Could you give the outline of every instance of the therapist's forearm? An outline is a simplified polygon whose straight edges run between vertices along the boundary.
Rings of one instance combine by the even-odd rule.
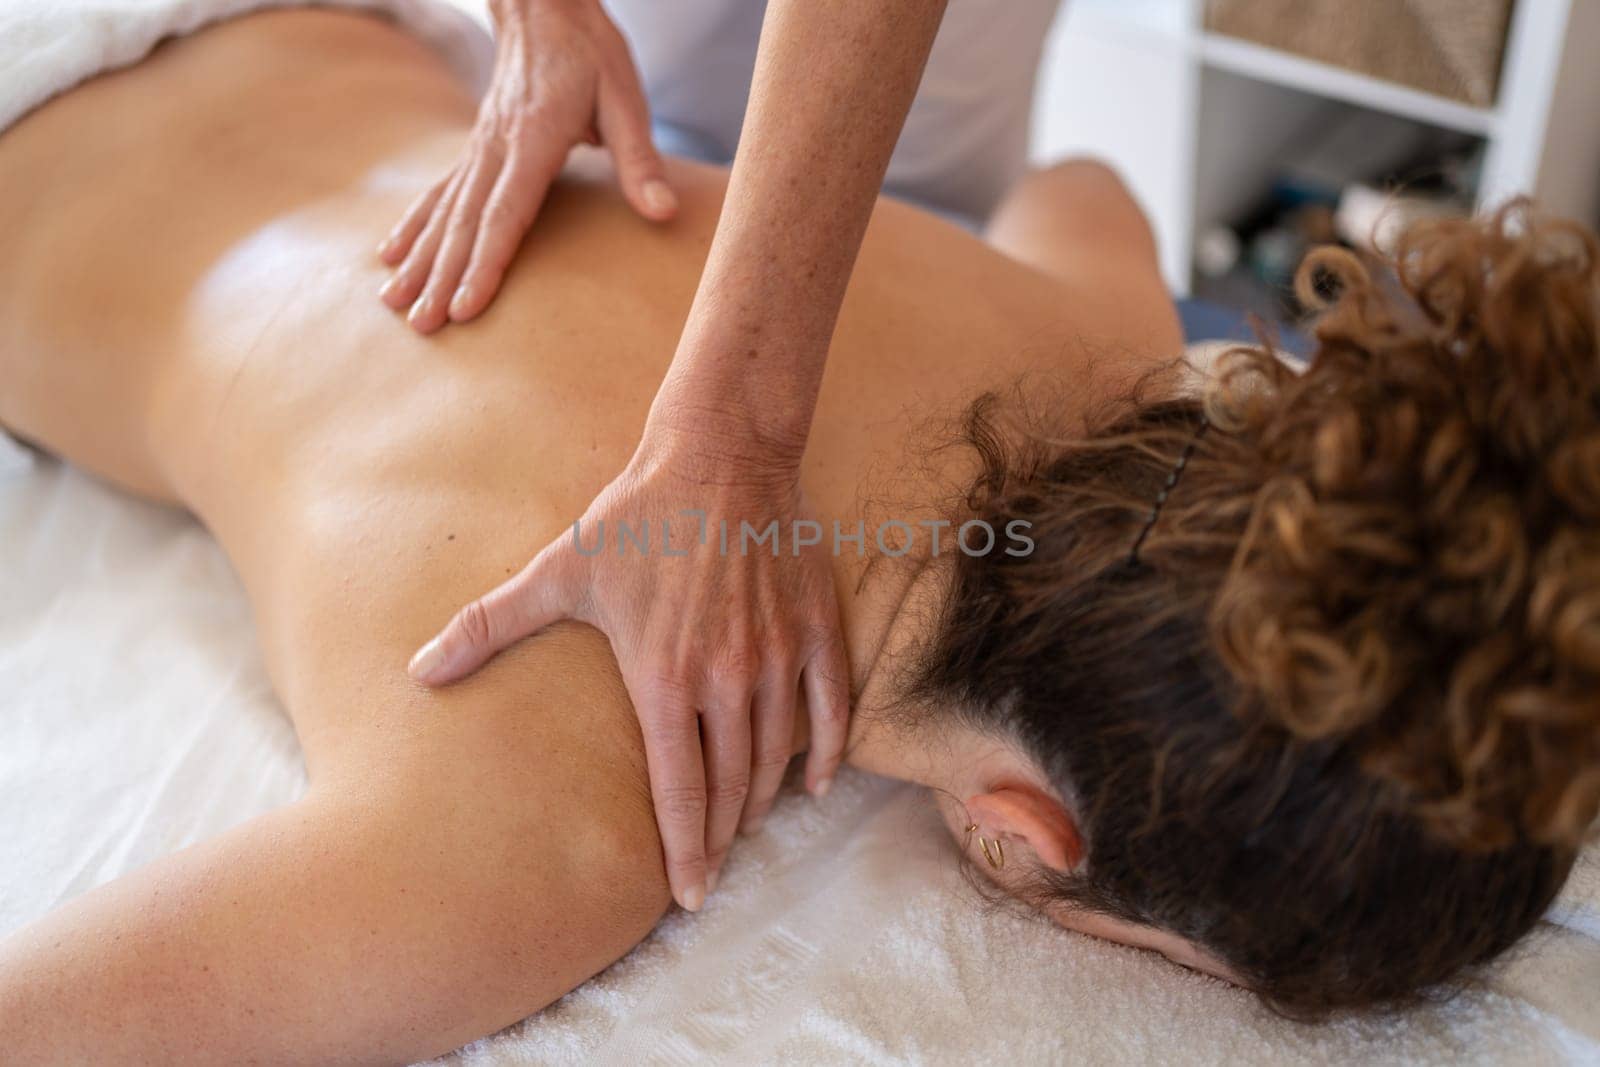
[[[835,323],[868,219],[944,12],[945,0],[771,0],[765,17],[748,109],[721,218],[680,345],[652,414],[652,422],[694,427],[733,462],[797,467],[806,442]]]

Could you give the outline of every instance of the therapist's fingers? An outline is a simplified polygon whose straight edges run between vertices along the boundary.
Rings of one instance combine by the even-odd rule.
[[[414,655],[407,669],[414,680],[433,687],[448,684],[473,673],[499,651],[548,625],[571,616],[581,590],[578,570],[563,539],[549,545],[513,578],[458,611],[446,626]]]
[[[701,713],[701,728],[704,751],[706,788],[705,859],[707,893],[713,890],[723,862],[736,834],[751,784],[751,691],[736,682],[721,687],[710,695],[707,710]]]
[[[806,768],[807,787],[816,796],[826,795],[842,760],[848,732],[850,705],[848,662],[843,640],[835,625],[827,631],[828,635],[816,649],[803,671],[803,680],[810,726],[810,740]],[[829,595],[829,609],[836,620],[838,609]]]
[[[450,305],[450,319],[464,323],[481,313],[496,295],[513,258],[542,206],[551,183],[561,164],[562,155],[525,143],[514,148],[487,199],[471,257]]]
[[[481,147],[460,185],[440,247],[427,282],[408,320],[415,329],[425,334],[435,331],[449,321],[451,304],[477,240],[485,204],[504,165],[504,148],[491,140]]]
[[[452,171],[425,191],[415,199],[402,218],[378,246],[378,255],[383,262],[392,267],[400,263],[409,251],[430,217],[434,207],[440,199],[454,172]]]
[[[699,722],[688,688],[662,675],[641,679],[630,679],[628,689],[639,711],[652,796],[670,888],[674,898],[685,910],[698,911],[706,897],[706,787]]]
[[[625,71],[606,79],[600,87],[596,120],[601,139],[612,154],[621,188],[630,205],[642,216],[651,221],[666,221],[676,214],[678,207],[676,195],[666,180],[664,164],[653,142],[647,102],[630,63]]]
[[[380,297],[391,309],[398,310],[413,306],[428,278],[448,221],[449,215],[463,172],[457,169],[451,176],[439,198],[435,203],[426,223],[401,264],[380,292]]]
[[[755,833],[760,830],[774,802],[793,752],[799,670],[791,664],[778,664],[768,672],[755,696],[752,718],[751,763],[751,782],[740,825],[742,832]]]

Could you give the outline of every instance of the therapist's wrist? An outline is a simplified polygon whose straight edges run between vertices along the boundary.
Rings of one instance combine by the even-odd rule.
[[[747,469],[753,472],[796,475],[806,449],[828,345],[811,346],[793,335],[801,331],[774,328],[772,323],[730,323],[726,314],[714,317],[708,324],[692,312],[677,353],[650,410],[645,433],[682,449],[702,452],[731,469]],[[784,336],[786,343],[762,343],[761,336]]]
[[[668,465],[696,483],[782,490],[797,484],[808,427],[792,425],[783,419],[762,420],[759,413],[763,405],[746,396],[706,396],[695,398],[667,395],[658,397],[652,408],[638,451],[638,461]]]

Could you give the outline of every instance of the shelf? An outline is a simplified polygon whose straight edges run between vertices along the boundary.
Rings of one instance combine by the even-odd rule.
[[[1249,210],[1272,171],[1323,128],[1357,110],[1390,117],[1442,135],[1438,141],[1477,140],[1461,149],[1482,152],[1478,206],[1494,205],[1513,195],[1533,195],[1547,212],[1593,222],[1600,200],[1600,127],[1595,116],[1600,84],[1600,0],[1517,0],[1508,32],[1496,100],[1490,106],[1476,106],[1203,28],[1206,0],[1069,0],[1051,32],[1049,76],[1042,80],[1034,159],[1042,164],[1071,154],[1094,153],[1112,162],[1125,174],[1157,231],[1164,276],[1175,292],[1189,291],[1195,239],[1207,226]]]
[[[1198,38],[1197,54],[1205,65],[1256,80],[1418,121],[1432,126],[1482,136],[1492,136],[1496,122],[1495,112],[1285,52],[1219,34],[1205,33]]]

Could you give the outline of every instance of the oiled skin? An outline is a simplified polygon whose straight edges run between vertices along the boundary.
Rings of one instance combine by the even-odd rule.
[[[669,903],[637,726],[603,636],[571,623],[524,642],[466,683],[434,693],[405,678],[407,656],[462,603],[496,584],[566,526],[628,459],[693,295],[725,182],[720,170],[670,163],[682,214],[665,228],[638,220],[601,173],[559,185],[490,311],[478,322],[421,339],[374,296],[385,276],[371,249],[409,199],[455,159],[474,105],[427,48],[376,18],[311,10],[250,16],[167,45],[134,69],[102,77],[46,105],[0,139],[0,424],[127,488],[192,509],[220,539],[249,589],[273,681],[299,732],[313,784],[304,800],[79,899],[0,945],[0,1058],[95,1061],[410,1059],[444,1051],[534,1012],[623,954],[649,931]],[[1017,208],[1003,237],[1047,275],[906,206],[882,203],[869,229],[833,346],[802,479],[819,519],[853,528],[869,498],[928,503],[961,474],[959,451],[930,455],[930,427],[980,392],[1034,373],[1061,378],[1065,404],[1094,403],[1178,348],[1177,327],[1148,250],[1137,239],[1085,248],[1084,238],[1128,236],[1111,217],[1060,224]],[[835,569],[856,685],[862,684],[898,601],[892,580],[858,585],[859,561],[847,554]]]

